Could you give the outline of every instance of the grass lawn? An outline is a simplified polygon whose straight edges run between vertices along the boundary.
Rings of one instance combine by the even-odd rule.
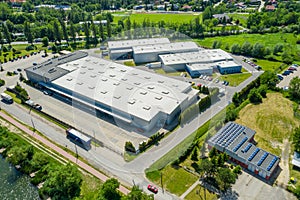
[[[136,66],[134,61],[125,61],[123,64],[127,66],[133,67]]]
[[[256,131],[256,134],[254,139],[258,142],[257,146],[278,156],[281,154],[281,149],[280,147],[284,138],[289,138],[294,128],[300,126],[300,121],[294,117],[293,106],[292,108],[293,103],[289,100],[283,97],[283,95],[279,93],[268,93],[267,98],[263,100],[263,103],[257,105],[249,104],[242,109],[239,114],[239,118],[235,121]]]
[[[237,86],[241,83],[247,79],[251,76],[251,73],[240,73],[236,74],[222,75],[218,78],[223,81],[225,80],[228,81],[230,86]]]
[[[198,178],[198,177],[188,172],[182,168],[178,167],[174,167],[170,165],[166,167],[161,171],[148,172],[148,177],[158,185],[161,186],[161,174],[162,172],[162,177],[163,187],[172,193],[173,193],[179,196],[185,192],[193,183],[195,183]]]
[[[8,91],[5,91],[6,94],[10,95],[13,99],[13,101],[19,104],[21,104],[21,99],[20,99],[15,96],[17,95],[13,93]]]
[[[284,68],[284,64],[280,62],[271,61],[267,60],[260,59],[256,59],[257,61],[258,62],[253,62],[256,64],[262,67],[262,70],[267,71],[274,71],[279,68],[279,67],[283,65],[283,69]]]
[[[202,15],[184,14],[170,14],[162,13],[164,14],[155,13],[151,14],[147,13],[138,13],[136,14],[131,14],[130,17],[131,22],[135,21],[136,23],[141,24],[144,20],[145,18],[146,20],[149,19],[151,23],[152,22],[158,23],[159,21],[163,21],[167,23],[175,23],[173,22],[180,23],[188,23],[192,20],[199,16],[201,21]]]
[[[222,45],[221,49],[225,50],[226,45],[229,45],[229,47],[234,44],[238,44],[243,45],[243,43],[247,41],[253,45],[258,42],[262,44],[266,47],[270,47],[272,50],[276,44],[278,44],[289,45],[294,51],[298,50],[299,52],[299,45],[296,44],[297,38],[291,33],[275,33],[273,34],[244,34],[225,36],[215,37],[209,38],[209,37],[202,40],[196,40],[199,44],[200,45],[206,47],[212,47],[213,42],[216,41],[220,41]]]
[[[98,192],[102,184],[102,182],[98,179],[88,174],[82,174],[82,179],[83,179],[82,183],[81,188],[80,198],[75,198],[79,200],[80,199],[85,200],[96,199],[98,194]]]
[[[37,44],[35,45],[37,49],[35,50],[27,51],[25,50],[27,46],[30,46],[27,44],[19,44],[15,45],[12,45],[12,47],[18,51],[22,52],[19,54],[14,55],[17,57],[18,56],[23,56],[31,53],[32,52],[36,52],[40,50],[42,55],[43,52],[44,54],[44,50],[48,47],[42,47],[42,44]],[[13,57],[13,52],[11,51],[7,52],[2,52],[2,55],[0,57],[0,61],[2,61],[3,63],[5,53],[7,55],[6,58],[8,60]],[[52,50],[47,50],[47,53],[50,53],[51,51]],[[8,45],[4,45],[7,47],[8,47]]]
[[[184,198],[187,200],[214,200],[218,199],[217,195],[209,192],[209,191],[199,185],[198,185]],[[205,193],[204,191],[205,189]]]
[[[249,14],[241,13],[229,13],[228,15],[230,18],[231,16],[234,22],[237,20],[239,20],[239,24],[242,26],[246,27],[247,20],[249,16]]]
[[[166,72],[161,68],[157,69],[155,69],[155,72],[159,74],[170,76],[179,76],[182,74],[180,73],[185,73],[186,74],[188,78],[190,78],[189,74],[184,71],[178,71],[170,72]]]

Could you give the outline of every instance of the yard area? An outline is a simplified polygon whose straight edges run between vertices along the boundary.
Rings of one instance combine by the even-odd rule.
[[[257,59],[256,58],[257,62],[253,62],[256,64],[262,67],[262,70],[267,71],[275,71],[281,67],[279,66],[282,66],[282,68],[281,72],[284,68],[288,67],[283,64],[284,63],[279,62],[266,60],[261,59]]]
[[[258,142],[257,146],[276,155],[281,155],[281,150],[282,142],[284,138],[290,138],[292,132],[294,128],[300,126],[300,120],[295,118],[293,113],[293,103],[288,99],[284,98],[281,93],[268,93],[266,99],[263,99],[263,103],[257,105],[249,104],[242,109],[239,114],[239,118],[235,121],[238,123],[246,126],[256,131],[256,134],[254,138],[256,142]]]
[[[163,188],[179,196],[185,192],[193,183],[195,183],[198,178],[198,177],[188,172],[182,168],[180,167],[175,167],[171,165],[167,165],[163,170],[159,171],[157,171],[147,172],[147,177],[161,187],[161,179],[163,184]]]
[[[187,200],[217,200],[218,198],[216,194],[211,193],[207,190],[199,185],[198,185],[184,198]]]
[[[229,13],[228,16],[232,18],[235,23],[238,19],[239,21],[239,25],[244,26],[245,28],[246,24],[249,14],[243,13]]]
[[[219,78],[219,80],[224,81],[228,81],[230,86],[237,86],[241,83],[247,79],[251,76],[251,73],[247,73],[249,72],[245,73],[239,73],[235,74],[221,75]]]

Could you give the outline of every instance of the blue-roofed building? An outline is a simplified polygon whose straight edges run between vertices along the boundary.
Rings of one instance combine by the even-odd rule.
[[[212,137],[208,141],[209,148],[215,147],[218,151],[227,153],[231,160],[254,173],[268,180],[272,175],[278,166],[280,158],[264,150],[257,147],[253,144],[253,138],[256,132],[249,128],[239,124],[233,122],[229,122]]]

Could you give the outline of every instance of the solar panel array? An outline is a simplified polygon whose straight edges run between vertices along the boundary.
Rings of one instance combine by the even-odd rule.
[[[248,151],[252,146],[252,144],[250,143],[241,151],[244,153],[248,152]]]
[[[267,157],[269,154],[268,152],[265,152],[258,162],[257,165],[260,166]]]
[[[223,129],[222,132],[217,135],[212,141],[213,142],[217,144],[221,145],[225,147],[227,147],[233,142],[236,137],[242,133],[245,129],[245,127],[241,125],[233,123],[231,123]]]
[[[248,137],[244,137],[234,148],[233,151],[236,152],[248,139]]]
[[[274,165],[278,159],[276,156],[272,159],[272,160],[267,168],[267,169],[269,172]]]
[[[257,154],[260,150],[259,148],[256,148],[254,152],[252,153],[248,159],[248,161],[251,161]]]

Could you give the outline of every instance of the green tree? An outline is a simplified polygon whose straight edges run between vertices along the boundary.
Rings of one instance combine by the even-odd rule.
[[[231,47],[231,53],[236,54],[240,54],[241,53],[240,46],[240,45],[235,43],[235,45],[234,43]]]
[[[107,30],[107,36],[110,38],[112,34],[111,25],[111,23],[108,19],[107,21],[107,28],[106,26]]]
[[[148,195],[141,190],[138,186],[134,185],[131,190],[131,191],[127,196],[123,196],[122,199],[123,200],[154,200],[154,196],[153,194],[149,195]]]
[[[69,27],[70,31],[70,34],[72,38],[74,43],[76,42],[76,30],[74,25],[73,22],[70,22],[70,29]]]
[[[191,157],[191,160],[196,161],[198,161],[198,148],[196,147],[194,147]]]
[[[252,51],[252,44],[246,41],[247,42],[244,42],[241,48],[241,54],[246,56],[250,56]]]
[[[283,45],[281,44],[276,44],[273,50],[273,54],[276,55],[281,52],[283,51]]]
[[[60,25],[62,29],[63,37],[64,41],[65,39],[68,44],[68,40],[69,40],[67,28],[65,22],[64,23],[63,19],[60,18],[59,21]]]
[[[292,64],[294,60],[294,59],[290,51],[287,50],[283,52],[281,56],[282,57],[282,61],[287,64]]]
[[[88,47],[90,44],[90,36],[89,25],[86,21],[83,25],[83,27],[86,39],[86,46]]]
[[[214,146],[210,151],[209,154],[209,158],[212,158],[218,155],[218,151],[217,150]]]
[[[46,37],[43,37],[42,41],[43,45],[43,47],[47,47],[49,45],[49,41],[48,37],[44,36]]]
[[[252,51],[252,56],[256,58],[263,58],[265,55],[265,49],[264,45],[261,44],[257,42],[257,43],[254,44]]]
[[[54,20],[53,25],[53,29],[54,37],[55,41],[61,43],[62,36],[60,26],[57,20]]]
[[[11,34],[8,29],[7,25],[4,23],[2,23],[2,28],[4,36],[8,44],[11,44],[12,40],[11,38]]]
[[[253,88],[249,93],[248,97],[251,103],[261,103],[262,101],[262,97],[257,89]]]
[[[299,127],[295,129],[293,135],[293,142],[295,150],[296,151],[300,153],[300,127]]]
[[[291,96],[295,99],[298,99],[299,101],[300,97],[300,79],[299,77],[295,77],[290,81],[289,88],[289,92]]]
[[[102,25],[101,21],[100,19],[99,30],[101,41],[102,43],[105,39],[104,30],[103,23]]]
[[[80,194],[80,189],[82,181],[82,179],[81,175],[79,171],[75,166],[69,163],[66,165],[61,165],[57,166],[52,170],[49,172],[48,177],[45,182],[42,188],[41,189],[41,193],[50,196],[52,200],[67,199],[73,199],[74,197],[78,197]]]
[[[216,179],[219,187],[222,191],[225,191],[231,187],[231,184],[234,184],[236,179],[236,177],[234,173],[232,173],[230,169],[226,168],[219,168]]]
[[[91,28],[93,35],[93,42],[94,46],[96,46],[98,42],[97,34],[97,30],[95,25],[93,21],[91,21]]]
[[[120,185],[120,184],[117,179],[113,178],[106,180],[103,184],[99,192],[97,200],[119,200],[121,199],[121,195],[119,193],[117,189]]]
[[[259,94],[264,98],[268,97],[266,96],[268,88],[268,86],[264,84],[262,85],[258,88],[258,90]]]
[[[30,25],[30,22],[26,21],[24,24],[24,34],[27,39],[28,43],[32,44],[33,42],[33,36]]]
[[[201,163],[199,165],[199,169],[202,177],[210,177],[214,176],[215,172],[216,172],[216,168],[212,162],[208,159],[203,159]]]

